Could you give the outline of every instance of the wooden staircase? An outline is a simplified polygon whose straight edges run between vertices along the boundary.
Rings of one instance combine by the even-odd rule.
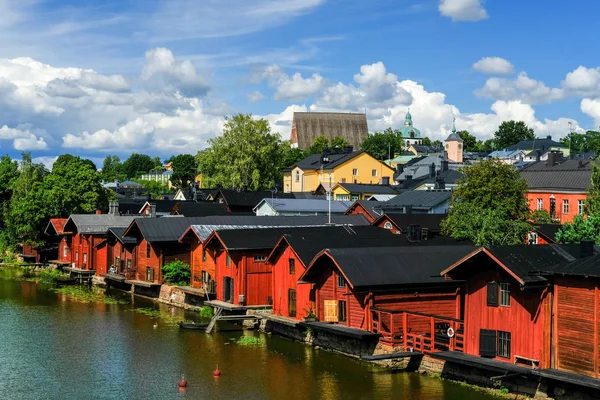
[[[217,307],[212,319],[211,320],[207,328],[206,329],[206,333],[211,333],[211,332],[214,327],[216,323],[220,318],[223,312],[223,308],[219,307]]]

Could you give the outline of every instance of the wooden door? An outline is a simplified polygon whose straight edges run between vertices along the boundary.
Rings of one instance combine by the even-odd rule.
[[[223,301],[233,303],[234,293],[234,283],[232,278],[228,277],[224,277],[223,286]]]
[[[338,322],[338,301],[336,300],[324,300],[324,314],[325,322]]]
[[[288,316],[291,317],[296,317],[296,290],[292,289],[288,289]]]

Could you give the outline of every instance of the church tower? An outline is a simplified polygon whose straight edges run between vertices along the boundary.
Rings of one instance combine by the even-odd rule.
[[[456,132],[455,122],[455,118],[453,118],[453,125],[452,132],[445,141],[445,150],[449,161],[457,163],[463,163],[463,141],[460,137]]]

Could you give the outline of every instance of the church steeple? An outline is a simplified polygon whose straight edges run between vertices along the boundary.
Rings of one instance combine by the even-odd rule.
[[[411,126],[413,125],[411,113],[410,115],[410,109],[409,107],[405,117],[405,121],[404,125],[407,126]]]

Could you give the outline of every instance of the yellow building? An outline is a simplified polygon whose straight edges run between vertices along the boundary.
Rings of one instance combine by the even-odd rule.
[[[380,184],[393,182],[394,169],[363,151],[355,151],[353,152],[323,155],[319,154],[312,155],[298,162],[285,170],[283,179],[284,187],[284,192],[313,192],[322,184],[327,190],[338,183]]]

